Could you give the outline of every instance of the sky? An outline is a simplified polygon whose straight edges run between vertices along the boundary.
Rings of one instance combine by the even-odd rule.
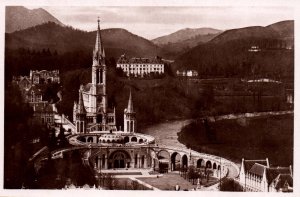
[[[97,17],[100,17],[102,29],[111,28],[123,28],[133,33],[148,39],[152,39],[169,34],[184,28],[192,28],[209,27],[224,30],[249,26],[264,26],[284,20],[290,20],[294,19],[293,13],[293,8],[289,7],[276,6],[272,7],[251,7],[247,6],[233,7],[202,7],[190,7],[151,6],[112,6],[92,7],[74,6],[71,7],[61,6],[54,7],[50,6],[42,7],[63,23],[67,25],[70,25],[76,28],[88,31],[96,30],[97,26]],[[38,7],[27,6],[26,8],[33,9]]]

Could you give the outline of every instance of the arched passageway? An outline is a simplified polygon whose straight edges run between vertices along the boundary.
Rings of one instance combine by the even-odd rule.
[[[165,150],[160,150],[162,151],[159,151],[157,155],[158,161],[159,162],[158,165],[160,173],[164,173],[167,172],[170,166],[169,167],[170,156],[169,152]]]
[[[143,139],[139,139],[139,143],[143,143]]]
[[[183,168],[187,168],[188,166],[188,159],[187,155],[183,155],[182,158],[182,166]]]
[[[205,163],[203,159],[198,159],[197,162],[197,168],[205,167]]]
[[[173,152],[175,153],[172,153],[171,158],[171,170],[174,171],[179,170],[180,168],[180,164],[181,158],[180,154],[177,153],[177,152]]]
[[[131,140],[131,142],[137,142],[137,138],[136,137],[132,137]]]
[[[93,138],[92,137],[88,137],[87,143],[88,142],[93,142]]]
[[[124,168],[129,167],[130,161],[131,161],[130,156],[126,151],[115,151],[115,152],[111,154],[110,159],[109,168]]]
[[[216,163],[213,163],[213,169],[217,169],[217,167]]]
[[[212,164],[211,161],[208,160],[206,163],[206,168],[212,168]]]
[[[124,138],[124,143],[128,143],[129,141],[129,137],[127,136],[125,137]]]

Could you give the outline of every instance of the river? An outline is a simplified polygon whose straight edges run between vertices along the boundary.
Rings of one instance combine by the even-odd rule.
[[[144,129],[143,129],[141,133],[147,134],[152,136],[155,137],[156,144],[174,147],[182,148],[186,148],[186,146],[178,141],[178,138],[177,133],[180,132],[182,127],[190,123],[193,120],[178,120],[176,121],[170,121],[150,126]]]

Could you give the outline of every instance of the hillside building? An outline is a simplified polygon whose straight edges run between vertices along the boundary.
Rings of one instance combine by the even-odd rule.
[[[182,77],[198,77],[198,72],[195,70],[185,70],[181,71],[177,70],[176,73],[177,76]]]
[[[59,113],[57,113],[57,109],[55,105],[56,104],[50,104],[47,102],[40,102],[36,103],[32,103],[31,105],[33,108],[34,112],[33,116],[35,120],[39,121],[43,124],[50,126],[54,126],[55,122],[55,115]]]
[[[259,46],[255,45],[251,46],[248,50],[250,52],[260,52],[261,50]]]
[[[136,58],[136,57],[129,59],[124,54],[118,59],[117,64],[117,68],[121,68],[126,75],[126,76],[139,77],[144,77],[150,75],[160,75],[165,73],[165,70],[164,63],[160,57],[150,58]]]
[[[13,83],[17,84],[22,94],[23,100],[30,105],[33,109],[33,118],[37,121],[48,126],[55,126],[55,115],[58,115],[57,110],[55,104],[43,100],[43,94],[45,90],[46,86],[45,84],[50,83],[60,83],[59,70],[49,71],[44,70],[40,71],[35,70],[35,71],[30,70],[30,76],[23,76],[13,77]]]
[[[54,70],[50,71],[44,70],[39,71],[37,70],[30,70],[30,76],[29,76],[32,83],[32,84],[36,84],[53,83],[60,83],[59,70]]]
[[[293,192],[293,175],[291,166],[289,167],[270,167],[269,161],[268,159],[262,160],[248,160],[242,159],[242,163],[238,180],[241,185],[244,189],[244,191],[267,192]]]

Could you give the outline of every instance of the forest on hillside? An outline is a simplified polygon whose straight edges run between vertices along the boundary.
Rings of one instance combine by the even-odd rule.
[[[209,43],[200,45],[187,52],[176,59],[175,64],[177,69],[193,69],[197,70],[201,78],[212,77],[264,77],[276,79],[289,78],[293,79],[294,73],[294,49],[288,49],[287,43],[282,40],[274,39],[262,39],[240,39],[229,41],[225,43]],[[249,49],[253,46],[259,46],[260,51],[256,52],[249,52]]]

